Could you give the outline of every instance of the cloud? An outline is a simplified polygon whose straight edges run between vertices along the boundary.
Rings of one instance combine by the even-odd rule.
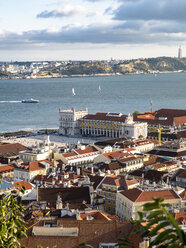
[[[113,11],[113,15],[114,15],[113,19],[118,20],[183,20],[181,21],[186,20],[185,10],[186,8],[186,1],[184,0],[143,0],[133,1],[135,0],[126,1],[122,0],[123,4],[120,5],[117,9],[118,10]]]
[[[70,17],[78,15],[83,14],[87,16],[94,14],[85,7],[77,5],[78,6],[65,5],[55,10],[49,11],[46,10],[40,13],[35,17],[40,18],[55,18]]]
[[[152,43],[170,45],[185,42],[186,37],[186,33],[170,33],[156,32],[157,24],[153,26],[154,30],[151,32],[152,26],[149,24],[141,21],[139,22],[129,21],[117,26],[112,24],[92,25],[82,25],[78,24],[74,25],[68,25],[60,29],[52,30],[54,29],[42,30],[36,30],[20,33],[22,34],[12,33],[5,33],[0,36],[0,49],[15,49],[33,49],[33,47],[41,47],[50,46],[55,47],[54,43],[55,44],[74,44],[78,43],[101,44],[154,44]]]

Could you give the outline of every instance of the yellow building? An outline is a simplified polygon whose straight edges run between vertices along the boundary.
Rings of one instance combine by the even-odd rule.
[[[116,196],[118,191],[125,189],[131,189],[139,185],[137,180],[128,180],[123,176],[106,176],[101,183],[97,188],[97,194],[105,198],[104,209],[104,211],[109,213],[111,214],[115,214],[116,210]]]
[[[169,212],[172,213],[175,211],[180,211],[181,207],[181,199],[177,193],[172,189],[155,190],[147,191],[142,191],[142,190],[138,188],[133,188],[135,189],[125,190],[121,191],[117,193],[116,204],[116,215],[120,217],[120,218],[124,220],[128,220],[132,219],[134,220],[138,219],[138,215],[137,212],[139,211],[143,211],[143,206],[144,204],[149,202],[153,202],[153,197],[159,198],[157,197],[159,197],[163,198],[165,203],[169,203],[171,205],[168,209]],[[146,217],[146,213],[144,213],[144,217]]]
[[[84,136],[104,136],[108,137],[117,138],[125,136],[129,138],[136,138],[134,139],[142,138],[146,138],[147,136],[147,123],[143,122],[134,122],[133,120],[133,116],[129,114],[128,116],[124,115],[121,113],[112,113],[108,112],[110,113],[103,113],[89,114],[80,119],[79,120],[80,133]]]

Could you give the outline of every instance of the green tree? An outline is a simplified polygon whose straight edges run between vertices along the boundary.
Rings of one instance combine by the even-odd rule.
[[[20,243],[19,241],[23,235],[26,235],[26,231],[27,229],[25,225],[24,216],[24,206],[22,205],[22,201],[21,196],[17,195],[17,191],[12,191],[10,194],[2,196],[1,200],[0,201],[0,248],[11,248],[20,247]],[[24,191],[24,189],[22,189],[22,194]]]
[[[141,113],[139,110],[135,110],[133,114],[134,115]]]

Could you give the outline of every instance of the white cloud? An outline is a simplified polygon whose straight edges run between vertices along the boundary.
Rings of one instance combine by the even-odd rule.
[[[83,6],[79,5],[73,6],[68,4],[64,4],[58,8],[54,10],[48,11],[46,10],[42,12],[37,15],[37,18],[58,18],[67,17],[71,17],[79,15],[83,15],[88,16],[95,14],[87,8]]]

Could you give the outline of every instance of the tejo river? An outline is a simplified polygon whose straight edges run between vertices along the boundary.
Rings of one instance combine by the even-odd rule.
[[[32,79],[0,80],[0,132],[20,130],[38,129],[45,128],[58,128],[58,112],[59,108],[66,109],[73,107],[77,109],[84,109],[88,107],[89,113],[104,112],[120,112],[124,114],[133,113],[135,110],[146,111],[150,110],[150,99],[152,99],[153,109],[166,108],[171,108],[186,109],[186,73],[170,73],[168,74],[148,74],[116,76],[78,77],[47,79]],[[21,103],[21,100],[31,98],[38,99],[40,103],[36,104]],[[72,89],[73,87],[76,95],[72,96]]]

